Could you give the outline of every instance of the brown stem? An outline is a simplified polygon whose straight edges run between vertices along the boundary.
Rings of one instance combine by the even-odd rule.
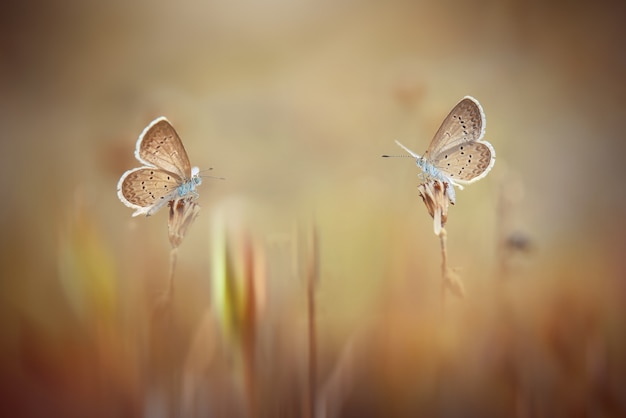
[[[441,251],[442,259],[442,271],[441,294],[441,301],[442,309],[444,309],[445,303],[446,289],[448,285],[448,275],[447,252],[447,247],[446,242],[447,234],[445,228],[442,227],[439,234]]]
[[[178,252],[177,248],[172,248],[170,255],[170,271],[169,278],[168,287],[166,295],[167,296],[167,300],[171,302],[173,300],[174,288],[174,277],[175,269],[177,261],[177,252]]]
[[[309,376],[305,413],[305,417],[312,418],[316,416],[315,406],[317,395],[317,349],[315,303],[315,291],[319,273],[318,268],[319,261],[318,258],[318,238],[316,229],[312,228],[312,236],[309,251],[307,275],[308,334],[309,350],[308,378]]]

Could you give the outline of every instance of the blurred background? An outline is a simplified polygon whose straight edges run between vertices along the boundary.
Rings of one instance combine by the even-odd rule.
[[[626,341],[624,330],[626,283],[624,124],[626,117],[626,5],[618,1],[587,2],[498,0],[390,1],[353,0],[125,2],[29,1],[3,3],[0,15],[0,179],[1,265],[0,285],[2,413],[8,416],[82,417],[87,416],[257,416],[462,417],[473,416],[626,416]],[[448,217],[448,260],[465,288],[465,299],[442,291],[440,243],[418,191],[418,169],[411,159],[381,159],[381,154],[401,154],[395,139],[422,154],[446,114],[465,94],[479,99],[487,116],[486,138],[497,151],[497,161],[489,176],[459,192]],[[149,122],[163,114],[173,123],[193,164],[227,180],[206,179],[200,188],[200,211],[178,250],[172,299],[161,298],[168,287],[171,256],[167,208],[150,218],[135,218],[116,196],[116,183],[123,172],[139,165],[133,155],[137,137]]]

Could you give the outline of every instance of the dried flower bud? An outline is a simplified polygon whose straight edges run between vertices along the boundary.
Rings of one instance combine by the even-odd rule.
[[[454,186],[436,179],[434,180],[430,180],[419,185],[418,189],[430,215],[434,220],[434,234],[439,235],[447,220],[448,211],[448,207],[451,202],[448,190],[448,188]]]
[[[168,230],[170,243],[173,248],[177,248],[181,244],[188,229],[199,213],[200,207],[191,196],[187,198],[180,198],[169,202],[169,209]]]

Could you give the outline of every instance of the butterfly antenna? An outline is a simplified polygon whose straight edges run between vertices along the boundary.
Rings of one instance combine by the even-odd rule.
[[[198,171],[198,176],[202,178],[211,178],[221,180],[225,180],[225,178],[224,177],[220,177],[207,175],[200,175],[200,173],[209,171],[213,170],[213,166],[209,168]]]
[[[209,178],[221,180],[225,180],[226,179],[225,177],[221,177],[205,175],[200,175],[198,176],[204,179],[205,178]]]
[[[410,155],[382,155],[382,157],[387,158],[396,158],[405,157],[414,158]]]
[[[421,158],[420,156],[416,154],[412,151],[396,140],[395,142],[402,148],[410,155],[382,155],[382,157],[391,158],[402,157],[406,157],[417,158],[415,159]]]

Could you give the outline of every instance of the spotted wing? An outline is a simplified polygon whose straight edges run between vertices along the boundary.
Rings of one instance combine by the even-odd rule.
[[[443,157],[444,153],[449,152],[453,149],[458,149],[460,145],[475,141],[479,141],[484,136],[486,121],[484,113],[478,101],[470,96],[466,96],[454,107],[445,119],[433,138],[424,156],[427,159],[435,163]]]
[[[159,117],[149,124],[144,130],[138,139],[135,154],[136,158],[143,163],[149,166],[153,166],[175,174],[184,179],[191,179],[191,167],[188,156],[180,138],[175,130],[168,120],[164,117]]]
[[[147,167],[141,167],[130,170],[123,174],[119,181],[117,188],[118,197],[125,205],[136,210],[132,215],[135,216],[142,214],[150,215],[154,213],[171,200],[175,198],[178,192],[177,188],[182,183],[182,179],[177,175],[163,170]]]
[[[443,150],[437,162],[432,163],[454,182],[464,184],[472,183],[486,176],[495,163],[495,152],[492,146],[487,142],[471,142],[459,144]]]

